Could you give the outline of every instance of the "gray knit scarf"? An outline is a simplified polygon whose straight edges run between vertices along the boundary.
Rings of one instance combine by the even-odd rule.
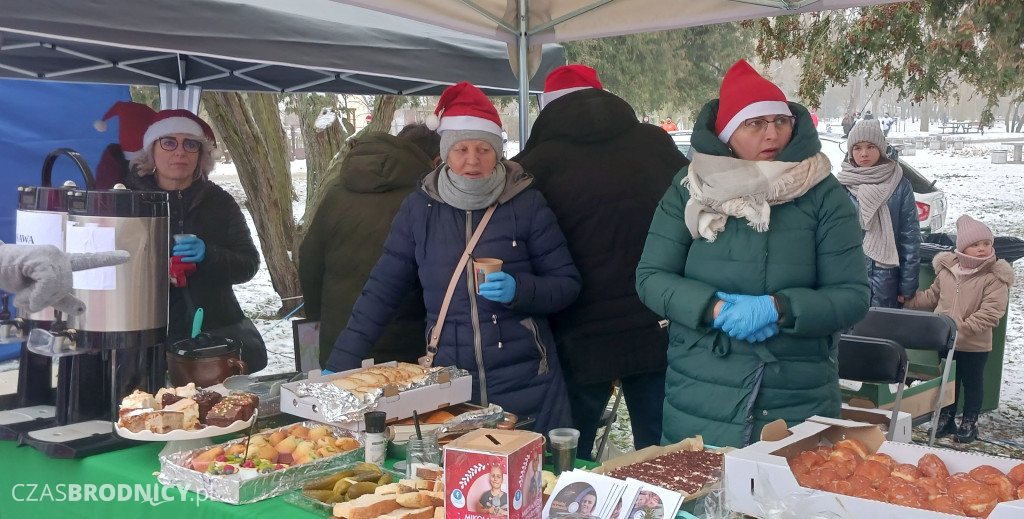
[[[887,203],[903,177],[902,170],[896,162],[887,160],[874,166],[862,167],[855,166],[848,161],[843,161],[841,170],[836,176],[858,201],[860,226],[865,232],[863,247],[866,255],[884,268],[898,267],[900,263],[896,243],[891,216]]]
[[[492,174],[486,177],[475,179],[457,175],[446,165],[440,169],[437,182],[439,195],[443,201],[456,208],[469,211],[483,209],[495,203],[504,190],[506,182],[506,170],[502,163],[498,162]]]

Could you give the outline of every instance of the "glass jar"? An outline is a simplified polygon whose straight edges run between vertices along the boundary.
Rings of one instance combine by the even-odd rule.
[[[442,451],[437,439],[434,435],[424,434],[421,439],[413,438],[408,439],[406,458],[407,462],[406,467],[406,473],[408,478],[413,479],[417,477],[416,473],[417,469],[422,467],[438,470],[441,464],[441,455]]]

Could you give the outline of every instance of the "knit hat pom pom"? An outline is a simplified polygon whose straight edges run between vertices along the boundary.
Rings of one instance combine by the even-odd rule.
[[[93,125],[95,129],[99,132],[105,132],[107,129],[107,125],[105,121],[101,120],[96,120]]]
[[[425,124],[431,131],[436,131],[440,124],[440,118],[435,114],[431,114],[425,119]]]

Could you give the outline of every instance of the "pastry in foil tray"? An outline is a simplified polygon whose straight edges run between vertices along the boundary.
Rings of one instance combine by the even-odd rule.
[[[430,371],[415,364],[405,363],[397,363],[396,366],[379,365],[367,368],[338,379],[332,380],[331,383],[339,388],[350,392],[360,398],[387,385],[407,386],[421,381],[426,378]]]

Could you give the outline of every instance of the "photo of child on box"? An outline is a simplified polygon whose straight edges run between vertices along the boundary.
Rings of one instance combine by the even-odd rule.
[[[550,517],[554,518],[587,517],[592,515],[597,506],[597,493],[593,486],[584,482],[576,482],[567,486],[552,498],[552,503],[550,509]]]
[[[505,476],[503,469],[498,465],[492,465],[489,478],[490,489],[482,493],[478,501],[480,507],[477,511],[488,515],[499,516],[508,516],[508,493],[502,489]]]

